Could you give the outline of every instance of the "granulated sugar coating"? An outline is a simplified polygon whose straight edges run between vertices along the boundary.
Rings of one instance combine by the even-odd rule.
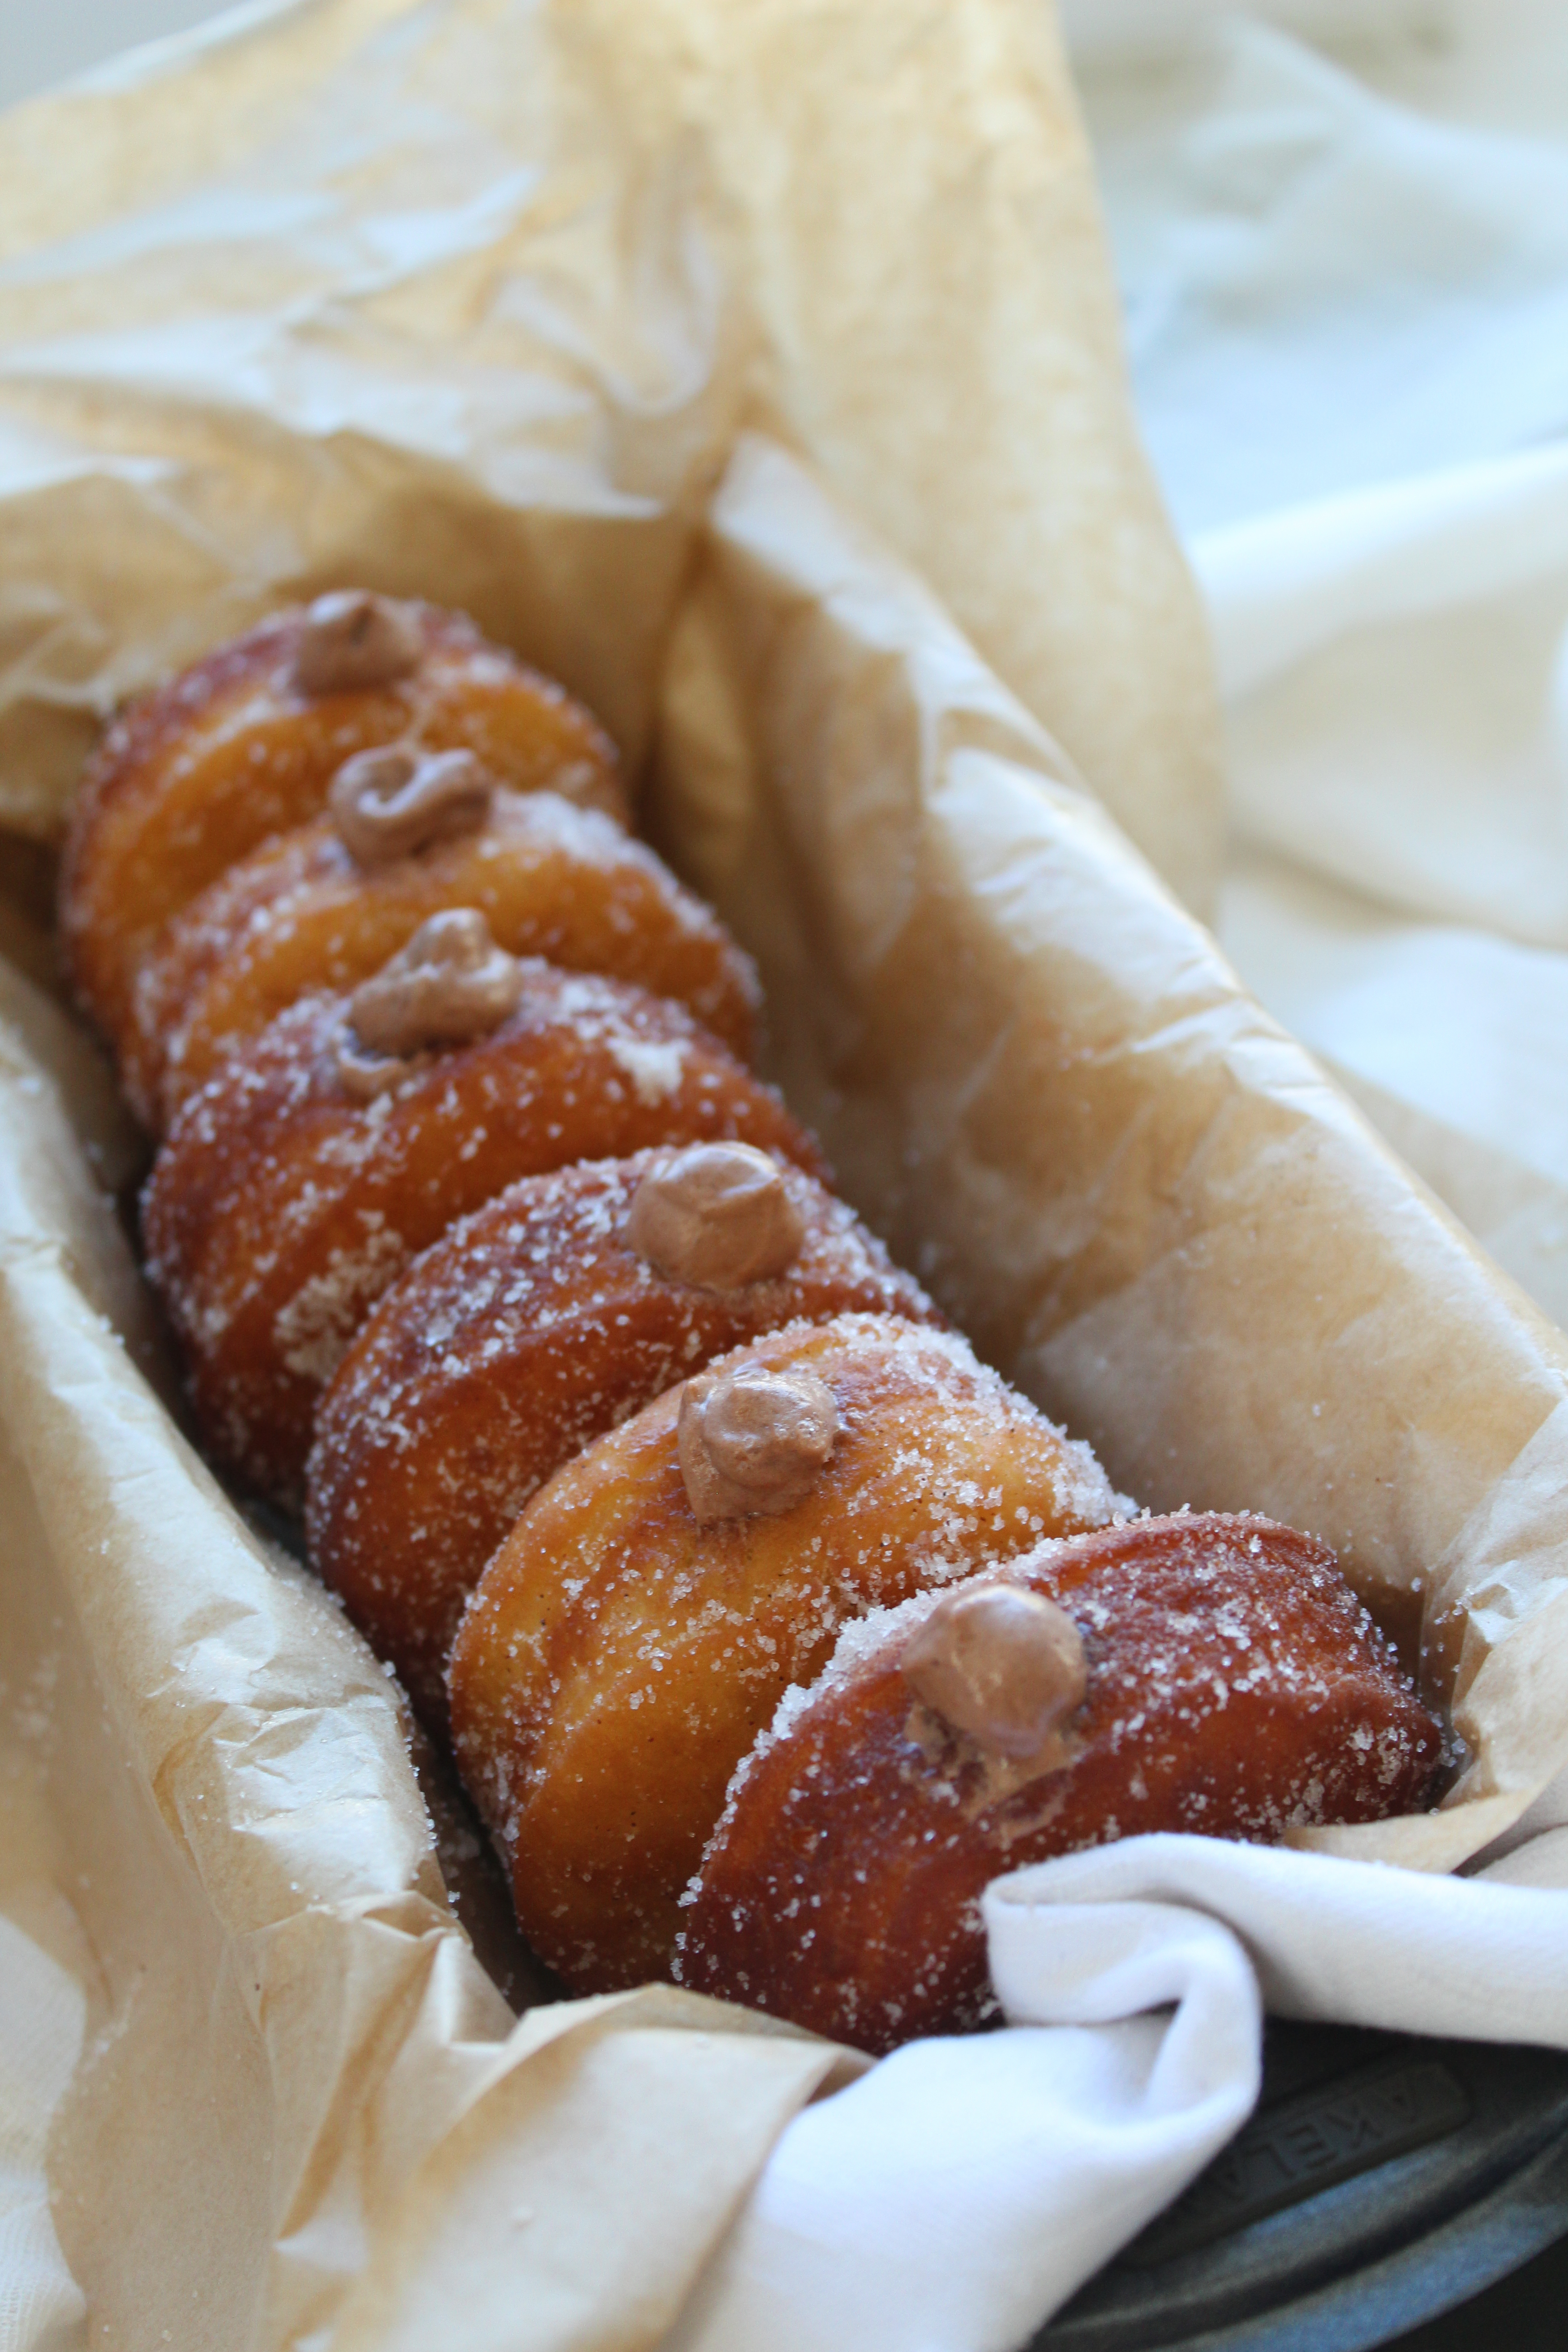
[[[1380,1819],[1428,1802],[1443,1738],[1325,1546],[1258,1517],[1184,1516],[1141,1520],[1036,1549],[999,1572],[1060,1604],[1080,1630],[1089,1668],[1085,1703],[1066,1728],[1066,1759],[1032,1772],[986,1756],[913,1697],[900,1664],[910,1634],[942,1597],[931,1591],[847,1627],[816,1683],[789,1691],[731,1782],[724,1810],[684,1901],[677,1979],[879,2053],[914,2037],[978,2025],[990,2006],[978,1897],[993,1876],[1057,1854],[1135,1834],[1173,1830],[1274,1843],[1292,1826]]]
[[[775,1163],[805,1229],[798,1254],[782,1275],[721,1291],[659,1276],[626,1239],[628,1213],[643,1176],[673,1157],[657,1150],[525,1179],[453,1228],[386,1294],[354,1341],[321,1402],[308,1475],[307,1528],[311,1558],[383,1656],[392,1660],[426,1722],[445,1720],[445,1662],[462,1607],[486,1563],[542,1479],[581,1448],[725,1350],[797,1318],[816,1322],[856,1309],[940,1322],[935,1309],[840,1202],[775,1154]]]
[[[386,1090],[356,1098],[346,1089],[338,1059],[348,1036],[342,996],[307,998],[239,1050],[184,1107],[161,1151],[143,1199],[148,1271],[162,1294],[184,1351],[196,1420],[212,1456],[261,1493],[293,1507],[300,1496],[315,1401],[369,1309],[412,1257],[454,1222],[520,1178],[584,1159],[619,1157],[660,1142],[737,1137],[819,1170],[816,1148],[780,1103],[679,1006],[626,984],[526,961],[518,1010],[485,1039],[390,1066]],[[667,1082],[653,1090],[628,1073],[626,1060],[658,1054]]]
[[[758,1006],[752,969],[711,914],[626,835],[615,751],[590,714],[452,614],[354,588],[273,617],[135,706],[109,731],[80,791],[62,877],[61,917],[78,994],[120,1052],[136,1107],[170,1130],[143,1201],[149,1265],[183,1347],[199,1433],[217,1465],[288,1509],[300,1503],[315,1408],[307,1529],[312,1558],[439,1732],[447,1711],[465,1777],[501,1847],[524,1933],[576,1990],[591,1994],[666,1973],[874,2050],[982,2022],[989,2007],[978,1897],[997,1873],[1047,1855],[1158,1828],[1274,1841],[1295,1825],[1377,1819],[1429,1799],[1442,1738],[1321,1545],[1257,1518],[1133,1519],[1094,1461],[948,1333],[923,1294],[820,1186],[816,1146],[744,1067]]]
[[[713,915],[613,820],[548,793],[496,793],[482,825],[366,870],[348,851],[330,817],[291,830],[236,864],[176,918],[139,971],[122,1076],[142,1122],[159,1129],[235,1044],[256,1033],[308,991],[350,989],[383,965],[435,911],[473,907],[485,916],[497,944],[513,954],[541,956],[568,970],[599,971],[680,1002],[742,1060],[751,1055],[759,993],[752,968]]]
[[[615,749],[592,715],[560,687],[484,639],[465,615],[415,603],[395,608],[417,638],[421,657],[412,674],[376,687],[313,694],[301,691],[293,668],[308,620],[304,606],[277,613],[132,706],[107,732],[79,789],[61,877],[60,919],[73,982],[83,1005],[118,1051],[124,1050],[136,965],[168,921],[235,862],[270,836],[317,816],[337,768],[359,750],[395,740],[430,751],[472,750],[501,786],[523,793],[544,787],[623,820],[627,812]]]
[[[807,1497],[781,1514],[697,1522],[682,1478],[676,1441],[682,1391],[674,1389],[557,1471],[529,1505],[487,1570],[459,1630],[449,1676],[454,1744],[468,1783],[502,1845],[524,1934],[577,1991],[608,1990],[666,1972],[680,1919],[677,1903],[721,1807],[731,1773],[790,1685],[818,1673],[846,1620],[1029,1549],[1042,1538],[1106,1524],[1123,1505],[1085,1448],[1068,1440],[952,1335],[880,1316],[849,1315],[810,1329],[795,1324],[717,1360],[715,1374],[747,1366],[812,1372],[834,1392],[840,1427],[834,1453]]]

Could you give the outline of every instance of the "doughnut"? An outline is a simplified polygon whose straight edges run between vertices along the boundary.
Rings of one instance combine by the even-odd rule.
[[[790,1685],[820,1670],[845,1620],[1058,1535],[1105,1523],[1121,1506],[1087,1449],[1068,1440],[952,1334],[879,1315],[848,1315],[815,1328],[792,1325],[724,1356],[563,1465],[532,1498],[485,1570],[458,1632],[448,1675],[453,1744],[465,1780],[503,1853],[523,1934],[576,1992],[609,1990],[668,1972],[683,1890],[721,1808],[730,1775]]]
[[[1324,1545],[1259,1517],[1184,1515],[1123,1524],[1038,1548],[995,1570],[854,1622],[815,1685],[793,1688],[732,1779],[726,1805],[688,1894],[674,1973],[688,1987],[748,2004],[879,2055],[914,2036],[974,2028],[992,2011],[978,1898],[988,1880],[1026,1864],[1121,1837],[1166,1830],[1275,1843],[1295,1826],[1373,1820],[1428,1802],[1443,1737]]]
[[[329,814],[270,840],[232,866],[174,919],[145,958],[136,979],[122,1073],[128,1095],[146,1125],[158,1130],[236,1042],[256,1034],[298,997],[317,988],[348,989],[377,969],[437,910],[466,905],[482,911],[499,945],[573,969],[602,971],[680,1001],[742,1060],[751,1057],[759,993],[752,966],[710,912],[679,885],[653,854],[598,811],[580,809],[552,793],[498,792],[471,753],[419,754],[399,745],[354,755],[333,779]]]
[[[63,861],[61,919],[77,995],[119,1051],[132,1104],[164,1139],[142,1201],[146,1262],[183,1355],[194,1424],[211,1459],[246,1486],[304,1517],[310,1558],[452,1751],[504,1860],[522,1931],[574,1992],[596,1995],[662,1976],[880,2054],[916,2035],[974,2029],[992,2014],[979,1896],[999,1873],[1100,1842],[1156,1830],[1274,1842],[1304,1825],[1376,1819],[1431,1801],[1445,1739],[1321,1543],[1255,1517],[1133,1517],[1093,1458],[985,1367],[825,1185],[816,1144],[747,1068],[759,1006],[752,968],[714,917],[628,837],[614,750],[589,714],[453,614],[353,589],[276,614],[125,712],[89,765]]]
[[[195,1424],[212,1457],[261,1494],[291,1507],[299,1500],[315,1400],[369,1307],[413,1257],[455,1221],[519,1179],[583,1158],[621,1157],[659,1142],[740,1137],[819,1171],[815,1146],[777,1100],[681,1007],[626,983],[510,957],[494,947],[479,913],[465,908],[433,916],[385,967],[354,991],[309,996],[234,1052],[175,1118],[144,1191],[142,1231],[149,1269],[183,1350]]]
[[[569,1456],[717,1356],[785,1323],[862,1311],[940,1322],[935,1309],[841,1202],[783,1158],[741,1143],[703,1143],[571,1166],[520,1181],[453,1227],[380,1299],[322,1395],[307,1475],[306,1529],[310,1559],[403,1682],[427,1724],[445,1723],[445,1659],[467,1596],[532,1492]]]
[[[79,1002],[117,1050],[123,1050],[135,971],[142,954],[168,921],[234,862],[268,837],[319,814],[332,777],[352,752],[399,740],[430,751],[470,750],[502,785],[522,792],[543,786],[619,818],[626,814],[614,747],[589,713],[561,688],[485,640],[465,615],[350,590],[275,614],[126,709],[91,759],[77,797],[61,873],[60,917],[68,962]]]

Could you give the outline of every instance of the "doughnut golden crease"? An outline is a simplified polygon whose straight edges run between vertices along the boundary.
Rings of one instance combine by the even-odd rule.
[[[1305,1535],[1253,1517],[1184,1516],[1136,1521],[1039,1549],[944,1593],[930,1593],[852,1624],[815,1686],[792,1690],[739,1771],[690,1890],[675,1974],[686,1985],[756,2007],[879,2054],[915,2036],[973,2028],[992,2011],[977,1900],[988,1880],[1012,1869],[1121,1837],[1166,1830],[1275,1843],[1293,1826],[1373,1820],[1429,1802],[1443,1737],[1325,1547]]]
[[[515,954],[541,956],[567,969],[601,971],[679,1001],[742,1059],[750,1059],[760,997],[752,968],[710,910],[681,887],[655,856],[599,812],[579,809],[552,793],[498,792],[472,756],[454,752],[426,759],[399,749],[360,756],[341,771],[332,793],[346,808],[271,840],[235,865],[172,922],[138,972],[122,1076],[142,1123],[160,1130],[231,1048],[311,990],[351,988],[380,966],[436,911],[467,906],[484,913],[497,944]],[[405,802],[425,783],[424,817],[435,829],[426,839],[410,826],[386,843],[356,847],[351,812],[387,805],[380,782],[400,776]]]
[[[214,1459],[256,1490],[292,1507],[300,1501],[315,1401],[370,1307],[421,1249],[511,1182],[583,1159],[619,1158],[662,1142],[738,1137],[818,1171],[816,1147],[778,1101],[681,1007],[626,983],[503,955],[474,910],[450,910],[431,919],[384,969],[353,992],[307,997],[237,1051],[176,1117],[143,1194],[147,1264],[182,1346],[197,1429]]]
[[[840,1201],[780,1155],[730,1142],[660,1149],[524,1179],[455,1226],[387,1292],[360,1331],[321,1399],[308,1473],[306,1526],[310,1559],[383,1657],[393,1662],[426,1722],[446,1721],[445,1664],[466,1599],[529,1497],[562,1462],[717,1356],[784,1324],[863,1310],[939,1323],[937,1310]]]
[[[1054,1536],[1100,1525],[1123,1507],[1086,1448],[1068,1439],[950,1334],[879,1315],[849,1315],[812,1328],[793,1325],[725,1356],[563,1465],[531,1501],[484,1574],[459,1629],[448,1675],[453,1742],[464,1777],[503,1852],[523,1933],[575,1990],[595,1992],[668,1974],[686,1885],[721,1807],[729,1777],[791,1684],[818,1673],[846,1620]]]
[[[137,966],[167,923],[230,866],[270,836],[318,815],[336,772],[351,755],[374,746],[403,741],[429,751],[470,751],[501,786],[522,793],[544,787],[624,821],[627,810],[614,747],[593,717],[562,688],[486,640],[466,615],[353,589],[277,613],[128,708],[107,732],[79,789],[62,872],[60,918],[72,979],[80,1002],[119,1053],[125,1049]]]

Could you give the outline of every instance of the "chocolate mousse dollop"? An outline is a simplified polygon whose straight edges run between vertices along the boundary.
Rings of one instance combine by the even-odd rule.
[[[357,752],[338,770],[328,793],[328,812],[340,839],[359,866],[368,870],[415,855],[439,841],[476,833],[485,824],[494,797],[494,782],[471,751],[425,751],[396,743]]]
[[[356,989],[349,1000],[347,1027],[352,1040],[349,1061],[364,1055],[383,1062],[405,1059],[432,1047],[473,1042],[497,1030],[518,1005],[522,985],[521,963],[497,946],[482,913],[473,908],[452,908],[429,918],[380,971]]]
[[[838,1406],[832,1389],[814,1373],[801,1370],[775,1370],[758,1365],[742,1365],[731,1372],[701,1374],[687,1381],[682,1391],[678,1433],[679,1459],[693,1516],[701,1523],[741,1516],[782,1514],[805,1498],[833,1455],[839,1430]]]
[[[422,651],[417,624],[410,609],[370,591],[333,591],[317,597],[309,607],[294,656],[292,675],[296,690],[308,697],[374,689],[397,683],[418,668]]]
[[[764,1151],[743,1143],[727,1141],[692,1145],[655,1164],[643,1178],[631,1202],[626,1231],[626,1243],[658,1275],[669,1281],[723,1293],[783,1274],[797,1258],[805,1239],[805,1222],[776,1164]]]
[[[945,1595],[911,1636],[901,1660],[901,1670],[917,1699],[985,1752],[1016,1763],[1038,1758],[1060,1744],[1061,1728],[1083,1703],[1088,1681],[1082,1638],[1070,1615],[1044,1595],[1008,1583],[989,1581],[963,1586]]]

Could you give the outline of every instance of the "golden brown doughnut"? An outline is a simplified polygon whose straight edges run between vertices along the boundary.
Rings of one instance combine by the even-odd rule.
[[[310,990],[350,988],[385,961],[432,913],[447,907],[479,908],[502,948],[577,970],[598,971],[680,1001],[742,1060],[751,1055],[759,996],[752,969],[715,917],[679,884],[658,859],[607,817],[545,793],[497,792],[473,809],[473,823],[410,854],[365,864],[346,846],[338,822],[329,815],[268,841],[237,864],[175,918],[146,957],[137,976],[122,1074],[129,1097],[146,1125],[159,1130],[231,1047]],[[460,754],[442,761],[453,774],[466,766]],[[408,756],[388,751],[370,758],[385,763]]]
[[[1098,1465],[949,1334],[879,1316],[849,1316],[816,1328],[787,1327],[721,1359],[563,1465],[533,1498],[484,1573],[458,1632],[449,1674],[453,1742],[467,1781],[506,1857],[523,1933],[577,1991],[609,1990],[667,1972],[679,1916],[677,1901],[721,1807],[728,1778],[790,1684],[820,1669],[845,1619],[1060,1533],[1105,1522],[1119,1506]]]
[[[516,1184],[451,1229],[381,1298],[322,1395],[308,1472],[307,1533],[311,1561],[404,1682],[426,1722],[444,1723],[446,1657],[468,1593],[532,1492],[568,1456],[720,1354],[784,1323],[866,1310],[930,1321],[942,1319],[911,1278],[898,1271],[848,1209],[800,1170],[743,1144],[663,1148],[616,1161],[580,1162]],[[670,1196],[717,1164],[750,1176],[750,1231],[762,1227],[763,1256],[737,1255],[731,1225],[728,1264],[669,1224]],[[772,1239],[763,1202],[775,1195],[794,1213],[794,1228]],[[666,1229],[643,1232],[662,1200]],[[723,1221],[709,1214],[703,1228],[710,1238]]]
[[[666,1973],[874,2050],[983,2021],[989,2003],[977,1897],[998,1872],[1099,1841],[1162,1828],[1267,1840],[1298,1823],[1375,1818],[1423,1801],[1442,1756],[1441,1736],[1321,1545],[1256,1518],[1127,1522],[1099,1466],[975,1360],[812,1176],[816,1147],[742,1066],[757,1003],[749,966],[715,920],[616,829],[626,814],[611,747],[588,714],[452,614],[353,590],[275,617],[127,712],[89,768],[67,849],[61,911],[79,994],[125,1055],[132,1098],[173,1127],[143,1200],[150,1265],[184,1349],[196,1421],[215,1458],[292,1507],[323,1382],[307,1530],[316,1562],[439,1726],[442,1657],[475,1579],[450,1662],[451,1730],[461,1764],[506,1857],[524,1931],[581,1992]]]
[[[626,806],[614,748],[591,715],[562,688],[486,641],[464,614],[345,591],[276,614],[130,707],[107,732],[79,790],[62,870],[60,908],[64,941],[78,997],[118,1051],[124,1047],[134,974],[143,951],[180,909],[261,840],[317,815],[341,763],[363,747],[405,740],[430,751],[471,750],[503,785],[521,792],[543,786],[620,817]]]
[[[620,1157],[659,1141],[738,1135],[817,1169],[816,1147],[778,1102],[680,1007],[625,983],[498,954],[478,977],[496,991],[485,1017],[492,1032],[447,1051],[420,1050],[411,1042],[431,1034],[430,964],[417,961],[425,933],[480,919],[454,911],[435,919],[384,971],[353,993],[307,998],[237,1051],[175,1118],[145,1191],[143,1231],[150,1273],[163,1298],[184,1354],[196,1423],[214,1457],[264,1494],[292,1502],[299,1496],[315,1399],[370,1307],[413,1257],[453,1222],[520,1178],[582,1158]]]
[[[1119,1837],[1171,1830],[1272,1843],[1294,1825],[1378,1819],[1426,1802],[1442,1751],[1441,1734],[1323,1544],[1252,1517],[1184,1516],[1125,1524],[1039,1549],[973,1580],[853,1623],[815,1686],[793,1689],[739,1770],[691,1889],[675,1971],[679,1980],[879,2053],[916,2036],[974,2027],[991,2009],[978,1897],[989,1880],[1012,1869]]]

